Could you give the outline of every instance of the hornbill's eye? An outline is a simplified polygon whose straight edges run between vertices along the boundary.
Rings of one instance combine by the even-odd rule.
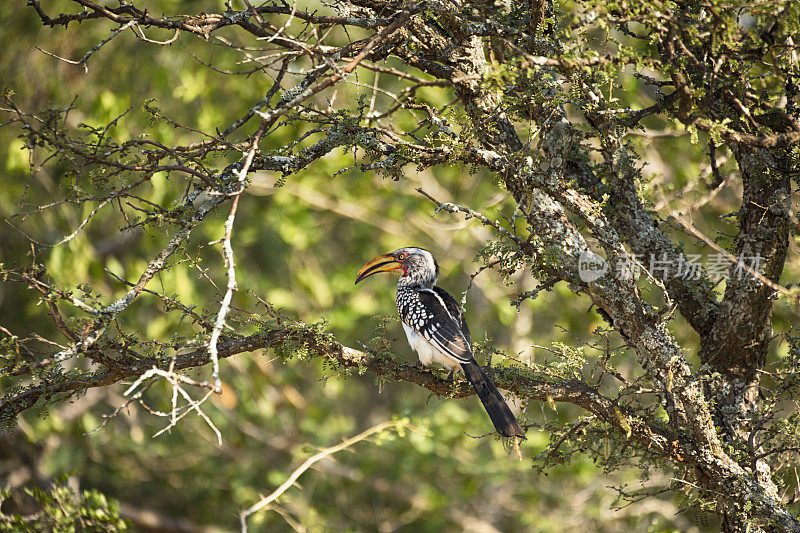
[[[397,260],[401,261],[405,260],[406,256],[406,254],[404,253],[399,253],[397,256]]]

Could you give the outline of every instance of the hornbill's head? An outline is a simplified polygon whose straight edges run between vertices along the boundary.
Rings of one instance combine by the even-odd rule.
[[[405,247],[392,252],[378,256],[363,266],[359,271],[355,282],[356,284],[368,277],[379,272],[396,272],[401,274],[400,284],[417,284],[427,287],[432,287],[438,278],[439,270],[438,264],[428,250],[415,247]]]

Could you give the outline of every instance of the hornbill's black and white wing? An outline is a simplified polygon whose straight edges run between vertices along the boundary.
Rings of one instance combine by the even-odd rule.
[[[474,362],[470,340],[470,334],[460,308],[455,300],[445,291],[437,286],[432,289],[423,289],[405,294],[405,298],[398,300],[398,306],[403,322],[413,329],[440,351],[460,364],[470,363]]]
[[[443,301],[448,312],[451,316],[456,318],[461,332],[471,349],[471,335],[466,320],[465,314],[459,303],[446,291],[438,286],[434,286],[432,289]]]

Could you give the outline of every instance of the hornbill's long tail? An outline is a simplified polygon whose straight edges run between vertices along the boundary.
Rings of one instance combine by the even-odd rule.
[[[466,363],[461,365],[466,376],[478,395],[498,433],[506,437],[517,437],[524,438],[525,433],[497,388],[491,379],[477,363]]]

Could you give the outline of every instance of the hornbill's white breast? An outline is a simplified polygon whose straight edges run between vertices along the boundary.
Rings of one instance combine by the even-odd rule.
[[[456,368],[460,366],[460,363],[445,354],[434,346],[413,329],[403,322],[403,327],[405,331],[408,341],[411,347],[418,355],[420,363],[427,366],[435,362],[443,365],[449,368]]]

